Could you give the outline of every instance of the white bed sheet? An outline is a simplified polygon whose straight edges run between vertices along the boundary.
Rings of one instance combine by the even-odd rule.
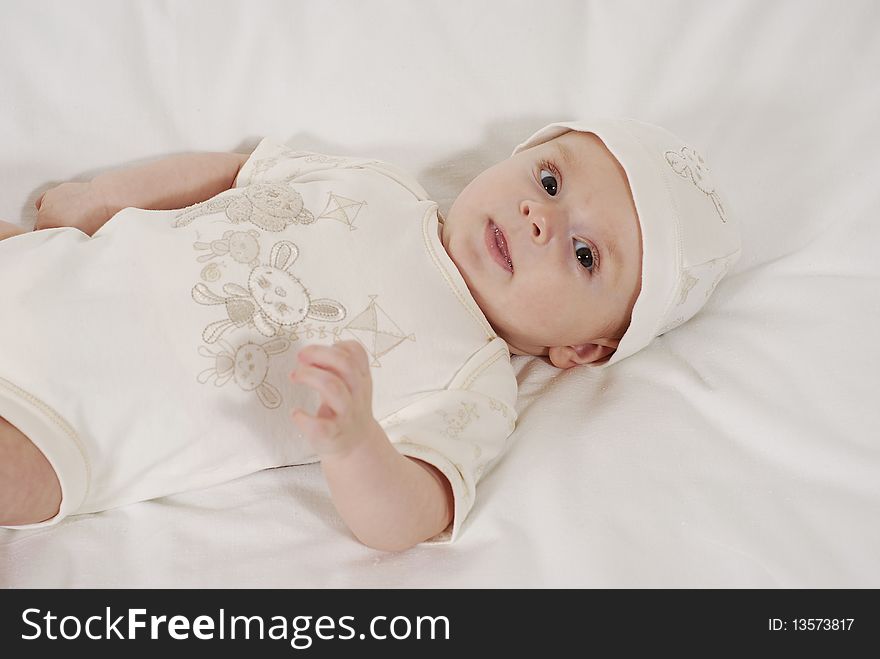
[[[386,159],[414,172],[445,209],[470,177],[507,154],[520,140],[549,121],[593,115],[632,116],[667,126],[702,148],[743,227],[743,257],[698,317],[608,371],[558,371],[539,360],[518,358],[521,417],[509,455],[480,484],[478,499],[458,543],[387,554],[357,544],[334,511],[317,465],[271,470],[217,487],[67,520],[53,529],[0,532],[0,585],[11,587],[236,586],[323,587],[880,587],[880,407],[877,403],[880,323],[880,185],[880,85],[880,4],[871,0],[596,1],[287,2],[280,0],[204,2],[0,1],[0,218],[32,226],[34,198],[55,183],[181,151],[249,149],[264,135],[276,135],[301,148]],[[0,322],[18,322],[14,310],[2,309]]]

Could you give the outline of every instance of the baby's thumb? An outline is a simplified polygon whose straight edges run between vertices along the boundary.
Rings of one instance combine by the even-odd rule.
[[[296,408],[291,411],[290,418],[301,433],[308,436],[315,430],[310,422],[314,420],[301,408]]]

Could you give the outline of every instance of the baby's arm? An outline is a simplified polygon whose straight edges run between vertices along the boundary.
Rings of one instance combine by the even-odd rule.
[[[373,548],[388,551],[401,551],[439,534],[452,520],[453,501],[449,482],[435,467],[419,460],[401,455],[393,446],[380,426],[376,424],[368,431],[364,431],[363,441],[346,454],[322,456],[322,466],[335,506],[348,527],[361,542]]]
[[[3,240],[7,238],[27,232],[27,230],[23,227],[0,220],[0,240]]]
[[[344,341],[331,346],[311,345],[298,353],[298,366],[291,376],[293,380],[307,385],[319,392],[323,402],[314,417],[296,409],[292,417],[318,454],[337,510],[356,537],[370,547],[390,551],[403,550],[430,538],[444,530],[453,519],[453,501],[450,483],[436,468],[421,461],[403,456],[393,446],[382,428],[373,416],[371,407],[372,385],[367,354],[357,341]]]
[[[164,210],[182,208],[205,200],[232,187],[239,170],[249,155],[237,153],[200,153],[174,156],[137,167],[107,172],[86,183],[71,182],[62,184],[45,192],[35,203],[38,212],[35,229],[41,229],[65,226],[74,226],[91,235],[120,210],[130,206],[151,210]]]

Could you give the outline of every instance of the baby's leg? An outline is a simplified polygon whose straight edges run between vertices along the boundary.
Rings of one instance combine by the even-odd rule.
[[[61,500],[61,491],[60,484],[53,468],[40,450],[21,431],[0,416],[0,525],[20,525],[40,522],[50,518],[57,514]]]
[[[21,431],[0,416],[0,525],[19,525],[41,522],[54,516],[58,512],[61,499],[60,484],[53,468],[40,450]],[[25,228],[0,220],[0,240],[27,232]]]
[[[0,220],[0,240],[27,232],[28,230],[20,226],[16,225]]]

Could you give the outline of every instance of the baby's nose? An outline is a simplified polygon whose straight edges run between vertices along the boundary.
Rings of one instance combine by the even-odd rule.
[[[530,232],[533,240],[540,244],[546,243],[551,238],[551,229],[553,225],[552,219],[550,216],[550,210],[546,205],[536,202],[525,200],[520,204],[520,210],[521,214],[530,225]]]

